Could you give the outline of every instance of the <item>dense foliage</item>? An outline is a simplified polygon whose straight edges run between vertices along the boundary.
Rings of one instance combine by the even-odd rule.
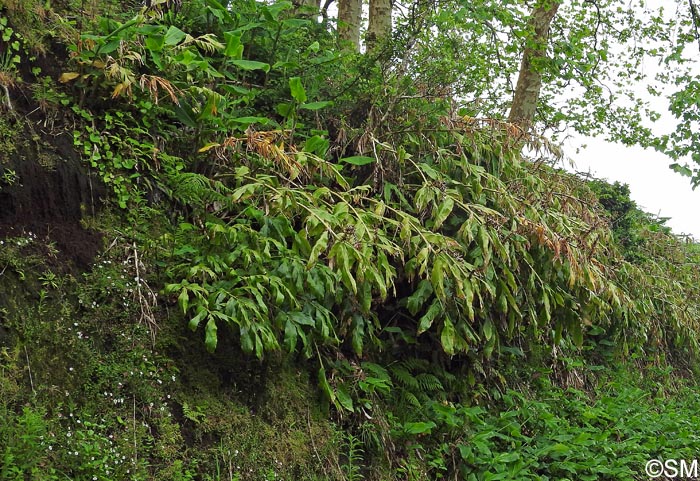
[[[464,41],[475,45],[494,26],[482,21],[494,8],[478,3],[449,17],[445,10],[417,13],[398,23],[394,41],[365,56],[338,49],[326,25],[297,12],[292,3],[194,1],[153,3],[149,8],[98,2],[77,19],[64,12],[5,3],[0,72],[10,112],[21,81],[32,82],[30,97],[56,130],[67,131],[85,166],[107,186],[106,212],[89,222],[110,239],[104,260],[80,281],[59,282],[49,270],[31,279],[40,294],[39,308],[6,310],[9,327],[21,337],[29,368],[28,340],[40,339],[48,363],[52,349],[70,349],[81,379],[92,380],[69,393],[39,392],[44,407],[21,409],[20,380],[7,377],[0,392],[4,467],[0,479],[16,479],[20,472],[76,479],[110,479],[107,462],[125,479],[266,479],[278,472],[295,479],[565,479],[629,479],[650,455],[692,453],[698,442],[692,434],[673,440],[653,436],[696,409],[697,395],[670,405],[646,399],[621,373],[596,379],[596,372],[626,357],[653,371],[669,365],[692,370],[697,365],[700,310],[700,251],[636,208],[624,186],[584,180],[555,168],[562,152],[546,138],[499,119],[504,86],[492,78],[495,66],[474,61],[483,51],[453,59]],[[165,381],[192,392],[257,381],[256,368],[285,373],[289,362],[303,368],[302,388],[278,373],[279,395],[296,401],[280,419],[249,418],[244,396],[228,394],[191,404],[197,395],[183,391],[173,406],[159,386]],[[556,108],[551,97],[606,50],[555,51],[552,59],[565,74],[543,101],[544,118],[596,133],[602,119],[587,110],[593,101]],[[268,447],[288,439],[271,433],[297,417],[306,417],[284,469],[268,462],[285,451]],[[42,262],[20,264],[24,240],[0,249],[3,271],[23,279],[25,269],[44,270]],[[36,54],[64,43],[69,53],[56,82],[42,74]],[[82,439],[64,443],[76,461],[62,453],[39,455],[53,430]],[[520,5],[500,10],[499,24],[525,36]],[[229,448],[235,443],[249,443],[263,462],[235,460]],[[192,359],[213,381],[175,380]],[[585,45],[587,17],[557,33]],[[21,351],[4,349],[3,370],[20,376]],[[84,316],[95,343],[83,343],[83,333],[70,327],[73,315]],[[65,331],[42,332],[46,302]],[[513,73],[517,41],[505,49],[502,76]],[[31,37],[39,12],[51,22],[44,38]],[[429,25],[455,25],[460,15],[474,23],[460,23],[474,38]],[[635,116],[617,138],[646,133]],[[324,402],[315,410],[309,375]],[[47,406],[65,417],[46,425]],[[185,324],[204,346],[182,339]],[[261,434],[255,440],[235,432],[232,425]],[[53,289],[75,292],[75,299],[60,299]],[[520,384],[522,376],[543,377],[540,383]],[[494,102],[476,109],[472,95]],[[270,398],[249,409],[272,410]],[[622,419],[631,404],[640,416]],[[98,403],[78,402],[96,395],[106,397]],[[585,95],[597,92],[592,75]],[[208,449],[197,455],[194,438]],[[100,319],[114,319],[114,326],[100,326]],[[68,388],[71,375],[54,384]],[[72,339],[63,348],[57,333]],[[620,12],[597,20],[612,22]],[[22,313],[33,321],[15,322]],[[600,401],[589,402],[583,389]]]

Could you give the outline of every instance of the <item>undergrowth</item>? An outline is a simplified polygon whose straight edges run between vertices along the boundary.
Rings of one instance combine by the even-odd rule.
[[[35,238],[7,238],[0,242],[1,353],[0,430],[3,461],[0,479],[179,479],[184,480],[355,479],[628,479],[642,475],[646,458],[692,456],[699,446],[693,431],[698,406],[691,374],[697,362],[700,295],[698,244],[675,237],[661,222],[639,211],[621,186],[582,179],[555,168],[563,152],[545,138],[496,118],[478,118],[449,94],[449,80],[429,98],[400,64],[401,46],[385,60],[342,53],[321,23],[294,16],[292,3],[241,2],[235,12],[214,0],[187,2],[179,12],[131,8],[111,16],[112,2],[94,2],[80,30],[60,9],[45,12],[55,36],[70,50],[57,84],[45,80],[32,98],[61,121],[82,161],[109,189],[102,215],[83,219],[83,226],[103,234],[105,247],[87,272],[59,271],[42,260],[51,249],[24,250]],[[5,6],[21,32],[35,24],[34,16],[14,3]]]

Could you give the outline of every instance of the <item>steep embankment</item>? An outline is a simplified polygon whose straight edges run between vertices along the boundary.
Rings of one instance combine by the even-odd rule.
[[[318,480],[323,479],[629,479],[644,476],[644,463],[651,458],[692,458],[698,447],[697,334],[700,304],[699,249],[675,237],[660,222],[637,209],[622,186],[584,181],[551,167],[561,154],[547,141],[496,119],[474,119],[446,93],[424,96],[426,86],[371,59],[340,54],[327,30],[311,20],[292,18],[289,5],[245,4],[234,14],[211,0],[190,5],[177,15],[143,16],[124,11],[120,23],[108,1],[82,12],[7,4],[2,47],[22,57],[0,76],[11,97],[0,120],[0,418],[0,479]],[[30,37],[41,11],[55,38]],[[525,145],[539,157],[524,160],[519,153]],[[51,54],[63,60],[59,69],[48,66]]]

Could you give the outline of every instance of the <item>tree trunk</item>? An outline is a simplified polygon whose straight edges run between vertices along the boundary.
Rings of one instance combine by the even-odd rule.
[[[350,43],[354,48],[354,50],[359,51],[360,39],[360,31],[362,8],[362,0],[339,0],[338,7],[338,38],[341,43]]]
[[[550,26],[560,5],[562,0],[538,0],[528,22],[528,29],[531,36],[527,39],[522,59],[516,88],[509,116],[508,121],[519,126],[525,130],[529,130],[533,123],[542,84],[542,77],[541,73],[546,54]]]
[[[392,0],[370,0],[369,11],[369,23],[366,37],[367,41],[367,48],[368,52],[372,52],[376,47],[380,45],[386,40],[391,37],[392,21],[391,15],[392,11]]]

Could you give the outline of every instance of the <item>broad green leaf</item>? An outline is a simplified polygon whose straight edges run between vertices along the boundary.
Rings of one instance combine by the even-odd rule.
[[[102,46],[99,50],[101,54],[108,54],[112,53],[118,49],[121,45],[122,42],[121,39],[115,39],[108,42]]]
[[[293,353],[295,351],[297,342],[297,328],[295,324],[289,319],[285,322],[284,339],[284,343],[289,353]]]
[[[353,350],[357,356],[361,358],[363,353],[365,332],[365,322],[363,318],[358,315],[354,315],[353,319],[352,342]]]
[[[430,306],[424,315],[420,319],[417,331],[417,336],[428,330],[432,325],[434,321],[441,312],[442,310],[442,306],[438,299],[434,299]]]
[[[256,61],[247,60],[239,59],[230,60],[230,63],[244,70],[248,71],[261,70],[267,73],[270,71],[270,65],[267,63]]]
[[[340,159],[340,162],[342,162],[358,166],[366,165],[376,161],[373,157],[359,156],[352,156]]]
[[[434,229],[439,229],[452,211],[454,206],[454,200],[450,197],[446,197],[442,203],[440,203],[434,218]]]
[[[441,334],[441,343],[445,352],[449,355],[454,355],[455,353],[456,334],[453,323],[449,318],[445,317],[443,322],[443,326]]]
[[[490,244],[490,239],[488,233],[484,224],[480,224],[478,229],[479,241],[480,246],[482,250],[483,258],[483,262],[484,266],[488,265],[490,260],[491,253]]]
[[[228,24],[234,24],[235,22],[233,18],[226,7],[216,0],[205,0],[205,2],[209,7],[211,9],[216,12],[227,21]]]
[[[446,269],[445,270],[446,265],[445,260],[442,254],[439,254],[435,260],[434,259],[433,268],[431,272],[431,283],[434,291],[436,295],[440,298],[445,298],[446,294],[444,284],[445,283]]]
[[[333,105],[333,101],[319,101],[315,102],[305,103],[299,106],[299,109],[310,110],[318,110]]]
[[[210,318],[206,325],[205,336],[205,347],[209,353],[213,353],[215,350],[218,342],[217,331],[217,325],[214,319]]]
[[[302,105],[307,99],[306,92],[301,82],[300,77],[291,77],[289,80],[289,85],[292,97],[296,101]]]
[[[240,334],[241,347],[245,353],[250,354],[254,351],[254,341],[250,329],[241,329]]]
[[[145,38],[146,47],[147,47],[149,51],[154,52],[159,52],[162,50],[165,43],[165,36],[161,34],[153,34],[155,35],[150,35]]]
[[[224,32],[224,37],[226,42],[226,46],[223,52],[224,55],[233,59],[240,60],[244,51],[244,47],[241,42],[241,34],[232,32]]]
[[[322,157],[325,155],[330,145],[329,140],[325,138],[318,135],[314,135],[306,140],[304,147],[304,151],[314,153]]]
[[[426,279],[420,281],[416,290],[407,300],[407,309],[411,315],[415,315],[422,309],[423,305],[433,292],[432,284]],[[424,330],[418,333],[424,332]]]
[[[206,309],[202,308],[200,308],[196,315],[189,321],[188,326],[190,330],[195,331],[202,320],[206,317],[207,313]]]
[[[347,391],[344,386],[340,385],[336,390],[335,394],[338,402],[343,408],[350,412],[354,412],[353,400]]]
[[[318,381],[321,392],[328,401],[336,406],[336,401],[335,394],[329,383],[327,379],[326,374],[325,368],[319,368],[318,377]]]
[[[231,120],[234,122],[239,123],[247,125],[258,123],[262,125],[267,125],[270,121],[270,119],[266,117],[248,116],[244,117],[238,117]]]
[[[180,42],[186,37],[186,33],[174,26],[170,26],[168,30],[165,35],[164,39],[165,45],[170,46],[176,45]]]
[[[492,322],[490,318],[487,318],[484,323],[482,327],[483,333],[484,336],[487,341],[491,339],[493,339],[492,338],[494,334],[494,327]]]
[[[328,246],[329,234],[326,229],[321,235],[314,245],[310,254],[307,264],[307,270],[311,269],[316,262],[320,254],[326,250]]]
[[[580,322],[577,320],[572,323],[571,328],[572,337],[575,344],[580,348],[583,344],[583,330]]]
[[[188,309],[189,297],[187,290],[188,289],[183,289],[178,297],[178,304],[181,309],[183,312],[183,314],[187,312]]]
[[[404,431],[411,435],[429,434],[436,426],[435,422],[430,421],[426,422],[408,422],[404,424]]]
[[[192,128],[196,128],[197,126],[196,115],[189,104],[186,102],[182,101],[174,106],[173,107],[173,111],[177,119],[185,125]]]

